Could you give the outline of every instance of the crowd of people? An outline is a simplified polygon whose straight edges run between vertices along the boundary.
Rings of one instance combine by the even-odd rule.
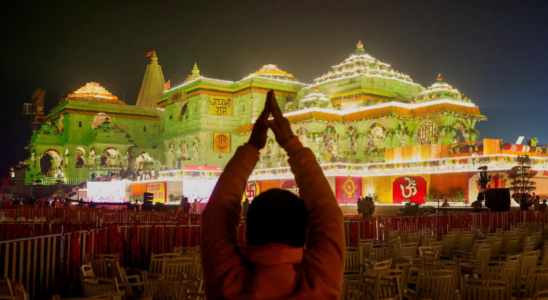
[[[366,196],[368,197],[362,198],[364,197],[359,197],[357,203],[357,210],[360,217],[370,218],[374,213],[375,211],[375,204],[372,197]]]
[[[134,181],[154,180],[157,179],[158,173],[154,168],[149,170],[147,166],[143,169],[139,169],[135,171],[129,168],[127,170],[122,167],[120,171],[116,172],[112,171],[105,175],[99,177],[94,173],[91,174],[91,180],[93,181],[100,178],[104,177],[104,179],[126,179]]]

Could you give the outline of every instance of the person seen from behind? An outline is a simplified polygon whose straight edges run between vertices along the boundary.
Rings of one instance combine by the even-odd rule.
[[[539,206],[539,210],[542,211],[548,210],[548,208],[547,199],[544,199],[542,203]]]
[[[198,199],[195,199],[193,204],[192,205],[193,212],[196,214],[199,214],[200,212],[199,203],[201,203],[203,199],[200,199],[198,202]]]
[[[180,203],[180,212],[188,214],[191,208],[191,204],[188,202],[188,198],[187,197],[183,197]]]
[[[282,115],[272,90],[268,94],[264,109],[254,125],[249,141],[238,149],[220,177],[202,216],[202,256],[206,299],[339,299],[344,265],[345,244],[342,213],[326,179],[312,151],[304,147],[292,131],[289,122]],[[237,234],[242,208],[240,203],[246,188],[247,181],[259,159],[259,151],[266,145],[268,128],[273,130],[277,142],[288,153],[290,166],[300,190],[300,198],[286,190],[274,189],[262,193],[253,200],[247,213],[246,245],[238,245]],[[271,112],[274,120],[268,120]]]
[[[361,205],[363,201],[363,197],[358,197],[357,204],[357,208],[358,216],[361,217],[362,217],[361,209]]]
[[[534,201],[536,197],[534,192],[532,196],[531,196],[528,194],[522,194],[520,200],[520,210],[523,211],[528,211],[530,207],[534,205]]]

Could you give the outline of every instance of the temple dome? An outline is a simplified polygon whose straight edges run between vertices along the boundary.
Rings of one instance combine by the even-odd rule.
[[[332,67],[330,71],[322,76],[314,80],[314,84],[311,86],[317,86],[322,84],[363,75],[369,77],[378,77],[387,79],[391,79],[414,85],[412,78],[395,70],[388,64],[381,62],[377,59],[366,53],[360,40],[357,44],[356,50],[349,55],[349,57],[339,64]]]
[[[438,100],[453,100],[467,102],[471,102],[471,100],[447,83],[443,81],[443,77],[439,74],[436,80],[438,81],[421,93],[414,99],[416,103]]]
[[[105,103],[125,105],[125,103],[119,100],[118,101],[118,97],[112,94],[98,83],[94,82],[89,82],[84,86],[77,90],[73,93],[68,95],[67,100],[73,100],[95,102],[100,102]]]
[[[330,102],[330,99],[324,94],[317,91],[315,91],[311,93],[306,95],[301,101],[302,102],[317,101],[321,101]]]
[[[277,66],[279,65],[271,64],[266,64],[261,67],[261,69],[255,72],[250,74],[247,78],[254,77],[259,77],[271,79],[282,80],[293,82],[298,82],[298,79],[293,76],[292,74],[282,70]]]

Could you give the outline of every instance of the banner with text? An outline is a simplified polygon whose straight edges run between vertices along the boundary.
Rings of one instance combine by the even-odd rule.
[[[210,101],[210,114],[215,115],[232,115],[233,103],[232,98],[229,97],[211,96]]]
[[[165,203],[166,201],[166,190],[167,192],[166,186],[166,182],[155,182],[153,183],[148,183],[147,186],[147,192],[153,194],[153,202],[161,203]]]
[[[231,135],[228,133],[214,133],[214,152],[219,153],[227,153],[231,151]]]

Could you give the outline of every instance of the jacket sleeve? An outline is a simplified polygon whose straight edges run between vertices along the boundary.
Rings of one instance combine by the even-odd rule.
[[[321,276],[330,285],[340,288],[344,266],[345,243],[344,238],[343,215],[327,180],[312,151],[308,148],[304,148],[296,136],[283,146],[290,158],[289,163],[294,174],[300,195],[307,207],[309,214],[308,237],[304,260],[304,267]]]
[[[247,181],[259,158],[259,151],[248,143],[239,148],[224,170],[217,183],[202,216],[202,258],[206,290],[219,290],[223,283],[225,275],[242,264],[237,242],[237,232],[241,217],[241,201],[247,185]]]

